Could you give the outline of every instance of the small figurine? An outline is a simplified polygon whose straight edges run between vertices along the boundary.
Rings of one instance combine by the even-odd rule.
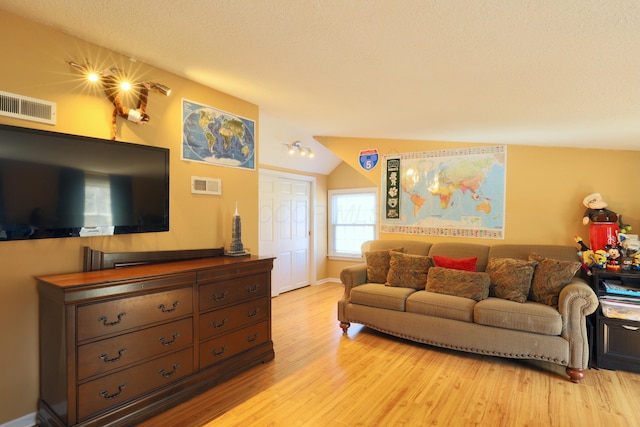
[[[583,199],[583,204],[587,209],[583,217],[583,225],[587,225],[589,221],[596,222],[616,222],[618,219],[618,215],[614,212],[608,209],[607,208],[607,204],[599,193],[594,193],[587,196]]]
[[[595,261],[593,265],[601,269],[604,269],[607,263],[607,251],[600,249],[601,250],[596,250],[594,253]]]
[[[637,253],[633,255],[633,259],[632,268],[637,269],[635,270],[640,270],[640,253]]]
[[[621,270],[620,261],[621,253],[619,248],[615,246],[608,245],[604,248],[607,250],[607,257],[606,270]]]

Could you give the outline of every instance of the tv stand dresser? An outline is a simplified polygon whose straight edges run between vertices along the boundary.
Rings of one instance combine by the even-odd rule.
[[[271,273],[274,258],[247,257],[224,257],[222,249],[209,250],[106,254],[85,248],[84,272],[37,277],[40,306],[40,396],[37,421],[42,426],[108,426],[131,425],[157,414],[259,364],[272,360],[274,355],[271,333]]]

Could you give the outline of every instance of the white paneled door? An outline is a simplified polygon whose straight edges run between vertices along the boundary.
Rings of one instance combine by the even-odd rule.
[[[311,253],[310,249],[311,191],[311,183],[307,181],[261,173],[259,185],[259,222],[259,255],[275,256],[272,280],[272,294],[275,295],[306,286],[310,284],[310,265]]]

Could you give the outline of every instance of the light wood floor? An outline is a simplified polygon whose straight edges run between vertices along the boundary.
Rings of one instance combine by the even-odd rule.
[[[581,385],[568,382],[562,367],[541,362],[504,359],[445,350],[396,339],[353,324],[347,336],[343,335],[336,318],[336,303],[342,293],[342,284],[328,283],[286,293],[273,299],[273,337],[276,355],[274,361],[257,367],[142,424],[146,427],[167,426],[195,427],[242,426],[478,426],[640,426],[640,374],[626,372],[590,369]]]

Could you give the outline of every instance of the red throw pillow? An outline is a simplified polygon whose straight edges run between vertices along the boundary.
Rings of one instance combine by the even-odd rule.
[[[432,258],[436,266],[441,267],[454,269],[473,272],[476,270],[477,257],[459,259],[455,259],[434,255]]]

